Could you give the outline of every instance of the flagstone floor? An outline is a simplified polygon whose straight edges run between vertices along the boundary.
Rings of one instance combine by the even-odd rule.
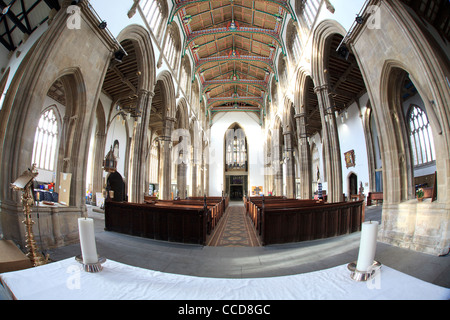
[[[232,202],[228,208],[224,216],[219,223],[208,243],[208,246],[217,247],[256,247],[260,246],[260,243],[255,232],[255,229],[250,219],[245,212],[242,202],[234,203]]]
[[[343,236],[330,239],[284,245],[260,247],[219,247],[177,244],[157,241],[104,231],[104,214],[97,212],[94,207],[88,206],[88,213],[94,220],[95,224],[97,248],[100,255],[108,259],[133,266],[168,273],[192,276],[216,278],[251,278],[274,277],[293,275],[328,269],[343,265],[357,260],[360,242],[360,233]],[[450,288],[450,255],[439,257],[432,256],[403,249],[379,242],[377,246],[376,259],[384,265],[427,282]],[[72,258],[81,253],[80,244],[75,244],[70,246],[49,250],[43,248],[53,261],[59,261],[65,259]],[[366,220],[381,221],[382,207],[375,207],[366,208]],[[231,207],[241,205],[233,202]]]

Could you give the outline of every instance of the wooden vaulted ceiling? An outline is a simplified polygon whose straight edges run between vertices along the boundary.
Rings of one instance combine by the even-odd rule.
[[[208,109],[212,112],[241,110],[260,112],[264,104],[264,98],[269,89],[269,82],[273,73],[277,78],[277,72],[275,59],[280,50],[284,55],[285,50],[280,33],[285,22],[291,13],[290,8],[286,1],[280,0],[262,0],[258,1],[238,0],[188,1],[190,0],[176,1],[174,12],[181,22],[187,39],[185,43],[184,54],[190,54],[195,64],[193,68],[196,77],[201,84],[202,93],[206,96]]]
[[[0,0],[0,43],[9,51],[13,51],[33,32],[44,22],[48,20],[51,9],[60,10],[60,1],[56,0],[9,0]]]
[[[329,41],[329,47],[327,64],[327,70],[329,89],[331,102],[336,111],[340,112],[348,107],[367,91],[365,85],[358,63],[353,53],[350,52],[345,46],[341,46],[339,51],[337,50],[342,41],[343,37],[341,35],[335,34]]]
[[[103,92],[107,94],[113,101],[118,103],[122,110],[135,116],[135,112],[138,95],[139,81],[139,76],[141,72],[139,69],[137,62],[136,49],[134,44],[131,40],[126,40],[121,43],[121,45],[127,54],[123,56],[120,60],[112,59],[107,72],[103,85]]]

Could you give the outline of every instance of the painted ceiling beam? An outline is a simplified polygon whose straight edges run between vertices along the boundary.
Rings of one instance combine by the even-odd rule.
[[[176,15],[184,8],[193,4],[205,2],[209,2],[211,0],[178,0],[174,6],[173,6],[169,19],[169,23],[171,23]],[[278,5],[288,12],[289,12],[293,20],[296,20],[296,17],[293,11],[291,6],[288,1],[280,0],[254,0],[256,1],[267,2],[272,3]],[[251,8],[247,8],[251,10],[253,9]]]
[[[284,55],[286,55],[284,44],[279,35],[278,32],[272,30],[260,28],[246,27],[240,27],[233,30],[229,28],[225,27],[216,28],[205,30],[195,31],[190,34],[187,39],[184,50],[186,50],[189,45],[194,41],[202,37],[211,35],[215,35],[228,34],[226,35],[235,34],[259,34],[266,35],[270,37],[277,42],[282,49]],[[269,46],[271,44],[265,44]]]
[[[262,80],[263,81],[253,80],[243,80],[245,79],[237,80],[232,80],[228,79],[226,80],[216,80],[206,81],[202,84],[203,88],[203,93],[205,93],[209,88],[213,86],[228,85],[246,85],[255,87],[263,91],[267,91],[267,85],[266,81]]]
[[[245,102],[255,102],[259,105],[258,106],[254,106],[255,108],[261,106],[263,103],[263,98],[261,97],[239,97],[231,96],[229,97],[211,98],[207,100],[207,107],[210,108],[213,104],[218,103],[226,103],[230,102],[234,103]]]
[[[194,73],[203,72],[199,69],[206,64],[210,63],[226,61],[228,62],[232,61],[247,62],[260,62],[264,64],[277,76],[277,72],[276,67],[271,59],[267,57],[255,56],[221,56],[215,57],[205,58],[201,59],[196,63]]]

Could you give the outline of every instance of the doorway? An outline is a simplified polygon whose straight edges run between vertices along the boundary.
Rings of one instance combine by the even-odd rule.
[[[241,201],[243,198],[243,186],[230,186],[230,200],[233,201]]]
[[[349,176],[349,189],[350,197],[358,194],[358,179],[356,174],[352,173]]]

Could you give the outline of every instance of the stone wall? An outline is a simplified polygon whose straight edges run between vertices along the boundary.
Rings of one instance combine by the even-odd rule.
[[[356,28],[350,41],[351,47],[358,59],[369,93],[380,138],[383,167],[384,193],[383,221],[380,236],[380,241],[411,249],[437,255],[442,254],[448,250],[450,243],[450,228],[449,224],[450,212],[450,144],[449,111],[447,103],[450,98],[450,89],[445,83],[445,78],[449,73],[439,54],[440,50],[430,43],[420,27],[399,1],[371,1],[369,8],[376,10],[377,25],[366,23]],[[409,75],[423,100],[432,128],[437,155],[436,165],[438,176],[438,200],[435,204],[429,201],[419,204],[415,198],[415,192],[413,176],[413,168],[408,149],[408,136],[402,123],[401,106],[400,100],[402,83],[397,83],[403,73]]]
[[[59,79],[63,82],[66,91],[67,107],[63,123],[63,138],[59,152],[58,172],[72,173],[70,203],[69,207],[40,208],[40,232],[46,247],[59,246],[78,240],[78,230],[76,222],[86,211],[84,200],[85,194],[87,160],[89,149],[89,140],[101,88],[111,56],[115,49],[115,43],[107,33],[98,28],[98,20],[88,7],[86,2],[82,2],[80,29],[67,28],[68,15],[64,6],[56,15],[48,29],[35,44],[14,76],[3,105],[0,129],[0,140],[3,147],[0,152],[1,166],[0,182],[3,187],[0,194],[2,225],[5,237],[21,244],[25,244],[22,208],[20,204],[20,192],[13,191],[7,187],[13,181],[25,170],[31,166],[35,132],[48,91],[54,82]],[[39,230],[36,224],[33,230],[37,236]],[[34,212],[35,223],[37,217]]]

